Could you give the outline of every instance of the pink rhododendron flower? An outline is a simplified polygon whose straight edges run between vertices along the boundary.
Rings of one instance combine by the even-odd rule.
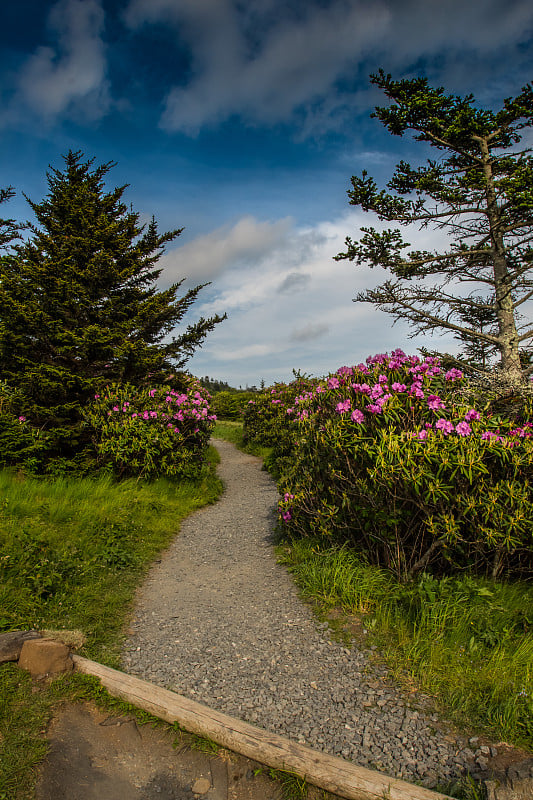
[[[428,436],[428,431],[426,430],[422,430],[417,433],[417,438],[421,440],[426,440]]]
[[[371,394],[372,399],[375,399],[383,395],[384,391],[383,387],[379,384],[376,384],[372,387]]]
[[[478,411],[474,409],[470,409],[465,415],[464,419],[468,422],[472,420],[478,420],[480,419],[480,415]]]
[[[461,436],[466,436],[470,434],[471,433],[471,429],[467,422],[462,422],[458,423],[455,427],[456,432]]]
[[[448,435],[454,431],[454,427],[453,423],[441,417],[435,424],[435,428],[440,430],[446,435]]]
[[[438,410],[446,408],[445,403],[436,395],[429,395],[427,404],[430,410]]]
[[[392,390],[399,393],[402,393],[406,391],[407,387],[404,383],[394,382],[392,385]]]
[[[352,412],[351,417],[352,421],[356,422],[357,423],[363,423],[364,421],[364,414],[358,409],[356,409]]]
[[[328,388],[332,389],[339,388],[340,384],[339,380],[337,378],[333,377],[328,379],[327,384]]]
[[[448,381],[454,381],[462,378],[463,376],[463,372],[457,369],[453,368],[452,367],[445,375],[445,380]]]
[[[19,416],[18,419],[19,422],[23,422],[26,421],[26,417],[24,416]]]
[[[369,404],[365,407],[367,411],[373,414],[377,414],[382,413],[382,406],[379,404]]]
[[[348,399],[343,402],[338,403],[336,407],[336,411],[340,414],[345,413],[349,411],[351,407],[351,403],[349,399]]]

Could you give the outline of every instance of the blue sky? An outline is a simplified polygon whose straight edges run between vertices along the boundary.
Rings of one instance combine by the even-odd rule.
[[[130,184],[124,197],[147,221],[153,214],[162,230],[186,228],[162,258],[161,286],[186,277],[188,286],[210,281],[192,310],[191,317],[226,311],[229,319],[218,327],[188,365],[195,374],[222,378],[237,386],[292,378],[292,368],[317,376],[398,345],[413,353],[419,345],[451,350],[450,339],[408,339],[409,328],[369,305],[351,302],[357,291],[379,284],[386,274],[334,260],[347,235],[357,238],[359,226],[373,221],[347,204],[349,177],[364,169],[384,183],[400,157],[418,164],[424,153],[410,139],[390,137],[369,114],[386,100],[367,80],[380,66],[396,78],[422,75],[453,94],[473,93],[483,106],[496,107],[532,79],[533,5],[527,0],[264,0],[21,0],[1,3],[0,186],[13,185],[18,195],[1,211],[22,221],[32,217],[22,192],[38,202],[45,195],[47,166],[62,167],[61,154],[80,149],[100,163],[112,160],[118,163],[108,177],[110,185]],[[426,231],[411,237],[431,248],[439,245],[439,235]]]

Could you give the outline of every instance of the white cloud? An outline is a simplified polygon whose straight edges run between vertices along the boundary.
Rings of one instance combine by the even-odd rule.
[[[290,341],[295,342],[304,342],[319,338],[327,334],[329,330],[329,326],[323,323],[309,323],[301,328],[292,331],[290,335]]]
[[[340,218],[323,222],[311,227],[294,227],[270,249],[266,248],[253,264],[229,266],[218,275],[211,288],[217,296],[198,306],[196,313],[206,316],[227,311],[228,319],[213,332],[202,349],[193,358],[189,368],[198,374],[208,374],[225,379],[234,385],[258,384],[262,377],[269,383],[278,379],[291,380],[293,368],[310,374],[323,375],[345,364],[357,363],[369,355],[398,347],[412,353],[424,343],[429,347],[454,349],[449,336],[444,345],[440,339],[408,339],[411,331],[407,323],[397,323],[393,328],[393,318],[369,304],[351,302],[356,293],[378,285],[387,276],[383,270],[359,267],[348,261],[335,262],[332,257],[343,249],[346,234],[356,239],[361,225],[380,225],[363,212],[350,210]],[[409,240],[418,247],[436,249],[442,248],[443,234],[439,232],[409,230]],[[284,283],[289,283],[288,291],[279,292]]]
[[[125,21],[134,29],[148,23],[174,24],[181,43],[186,42],[191,54],[191,68],[187,83],[178,75],[167,97],[162,127],[194,135],[202,127],[239,115],[247,121],[271,123],[290,119],[296,110],[304,111],[306,130],[318,130],[357,108],[357,97],[340,89],[339,80],[365,74],[380,63],[396,73],[409,67],[425,56],[439,63],[438,80],[442,80],[443,65],[453,79],[454,91],[468,85],[473,67],[467,59],[478,59],[474,68],[479,71],[483,62],[485,86],[493,73],[487,74],[487,59],[504,58],[505,51],[527,41],[532,32],[533,12],[528,0],[480,0],[470,4],[455,0],[440,4],[426,0],[374,0],[332,0],[326,6],[310,0],[300,12],[281,0],[263,0],[243,4],[230,0],[132,0],[125,13]]]
[[[132,0],[125,14],[126,22],[133,27],[158,21],[174,22],[181,38],[187,37],[192,53],[192,78],[188,85],[174,87],[168,94],[162,125],[168,129],[195,133],[202,125],[219,121],[235,113],[258,121],[286,119],[296,107],[323,96],[342,73],[355,66],[360,53],[385,30],[390,15],[383,2],[374,2],[371,7],[362,0],[335,0],[326,9],[309,3],[302,18],[296,20],[284,4],[255,4],[253,11],[246,10],[252,22],[229,0],[176,2],[172,0],[158,0],[154,4],[145,0]]]
[[[105,49],[101,35],[104,24],[104,13],[99,0],[60,0],[51,10],[48,19],[49,28],[58,39],[55,47],[40,46],[22,67],[18,80],[18,92],[14,100],[15,105],[22,105],[48,120],[66,112],[74,112],[90,118],[99,118],[108,108]]]
[[[234,225],[226,225],[169,251],[160,259],[159,266],[163,267],[165,281],[172,282],[186,277],[193,282],[211,280],[228,268],[237,265],[250,265],[256,263],[283,243],[292,224],[292,220],[288,218],[272,222],[261,222],[250,216],[246,216],[237,221]]]
[[[290,272],[283,280],[277,291],[280,293],[300,291],[309,284],[311,277],[308,273],[296,272]]]

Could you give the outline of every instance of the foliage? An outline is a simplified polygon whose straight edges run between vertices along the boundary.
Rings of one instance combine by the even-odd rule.
[[[21,400],[20,393],[8,386],[6,382],[0,380],[0,466],[5,466],[17,463],[21,465],[28,471],[34,470],[41,462],[47,449],[47,437],[45,433],[29,425],[24,416],[16,416],[16,409],[20,404]]]
[[[533,89],[528,83],[516,98],[504,100],[503,108],[496,112],[476,108],[472,94],[463,98],[444,94],[443,88],[432,89],[424,78],[395,81],[381,70],[370,78],[393,102],[389,107],[377,107],[374,114],[393,135],[401,136],[412,130],[415,139],[439,151],[439,157],[416,169],[402,160],[386,187],[391,191],[381,190],[365,170],[360,177],[352,176],[352,188],[348,193],[351,204],[376,214],[380,220],[407,226],[417,222],[422,229],[431,225],[447,233],[451,244],[442,252],[411,250],[398,229],[361,228],[363,235],[359,241],[346,240],[346,251],[335,257],[389,270],[393,278],[375,289],[357,294],[356,300],[371,303],[400,319],[410,320],[415,333],[450,330],[463,342],[482,347],[485,357],[495,347],[500,355],[499,373],[508,383],[516,384],[533,371],[532,365],[521,365],[520,348],[533,337],[532,325],[518,325],[518,310],[532,295],[533,283],[529,275],[532,265],[533,160],[527,148],[517,149],[523,130],[533,125]],[[487,326],[483,331],[478,324],[481,317]],[[470,291],[472,284],[481,288]],[[483,371],[483,357],[478,367]]]
[[[41,203],[29,201],[38,223],[26,225],[32,236],[0,260],[0,377],[20,392],[16,416],[25,416],[32,426],[49,432],[50,455],[70,458],[84,447],[86,430],[81,423],[81,407],[104,385],[111,382],[140,385],[161,383],[172,369],[180,369],[221,318],[201,319],[176,338],[168,337],[188,311],[203,286],[198,286],[178,297],[179,282],[160,292],[154,285],[162,270],[155,267],[166,246],[182,232],[177,229],[160,235],[153,219],[146,228],[139,224],[139,216],[122,201],[125,185],[106,192],[103,181],[113,162],[93,167],[93,160],[83,161],[83,153],[70,151],[64,158],[65,170],[52,169],[48,174],[49,193]]]
[[[317,380],[295,372],[295,379],[289,384],[279,382],[266,389],[249,402],[244,414],[243,442],[246,447],[257,446],[272,448],[265,465],[277,478],[284,469],[289,466],[294,445],[294,435],[291,414],[295,399],[310,390],[317,384]]]
[[[212,399],[212,407],[218,418],[233,420],[242,419],[248,402],[257,396],[255,392],[247,391],[228,391],[224,390],[216,393]]]
[[[12,219],[4,219],[0,218],[0,249],[4,249],[12,240],[19,238],[19,230],[16,222]],[[13,197],[15,193],[12,187],[0,188],[0,205]]]
[[[330,542],[347,542],[374,563],[392,570],[401,579],[427,569],[448,574],[465,568],[483,574],[501,575],[505,572],[525,576],[533,572],[531,526],[533,507],[531,491],[533,443],[530,401],[526,398],[515,415],[498,413],[494,408],[474,408],[468,395],[460,393],[465,381],[460,370],[443,371],[435,358],[408,357],[399,350],[390,355],[380,354],[353,368],[344,367],[295,399],[278,426],[289,443],[285,449],[291,455],[282,462],[280,517],[290,536],[319,536]],[[261,434],[262,415],[254,428]]]
[[[436,697],[447,716],[468,728],[478,727],[498,739],[533,747],[533,635],[531,625],[533,618],[533,591],[530,584],[501,582],[467,575],[436,577],[423,572],[407,583],[399,583],[388,571],[372,565],[348,547],[331,547],[320,540],[305,539],[287,542],[279,550],[280,560],[287,565],[306,597],[314,599],[324,611],[341,607],[348,623],[354,614],[358,615],[360,633],[367,648],[372,643],[377,644],[398,677]]]
[[[107,386],[83,411],[84,418],[92,433],[98,467],[110,467],[118,477],[133,476],[140,478],[152,478],[160,476],[193,478],[199,476],[205,463],[205,453],[216,416],[209,413],[209,396],[193,377],[182,377],[181,383],[186,385],[179,392],[167,385],[154,388],[136,388],[128,384]]]

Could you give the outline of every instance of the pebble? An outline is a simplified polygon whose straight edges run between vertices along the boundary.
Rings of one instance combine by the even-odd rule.
[[[275,484],[256,458],[237,451],[231,444],[216,440],[221,459],[218,471],[227,489],[218,503],[200,510],[182,522],[180,532],[159,563],[155,563],[139,594],[121,659],[125,670],[228,714],[320,750],[428,786],[456,779],[471,767],[479,738],[460,739],[442,719],[423,710],[426,703],[407,698],[369,651],[333,642],[327,623],[317,621],[310,608],[301,599],[290,575],[276,561],[272,540],[278,496]],[[484,750],[476,756],[477,767],[485,769],[488,760]]]

